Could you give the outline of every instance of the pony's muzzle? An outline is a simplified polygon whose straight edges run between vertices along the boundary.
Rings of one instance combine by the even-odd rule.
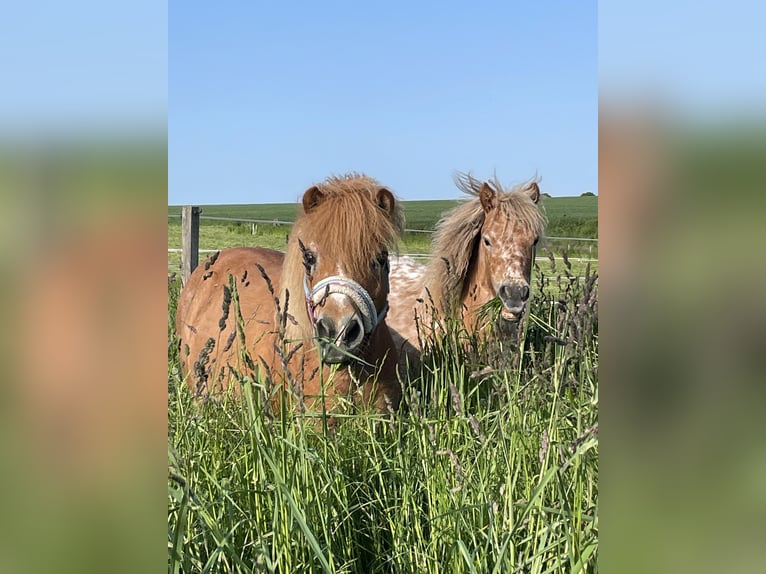
[[[503,318],[510,320],[518,320],[523,311],[530,294],[528,283],[506,282],[501,285],[498,291],[498,295],[503,305],[502,314]]]
[[[317,338],[319,339],[319,346],[323,361],[330,364],[345,363],[353,360],[365,337],[364,326],[362,320],[356,312],[343,317],[336,322],[331,316],[321,316],[317,318],[315,326]]]

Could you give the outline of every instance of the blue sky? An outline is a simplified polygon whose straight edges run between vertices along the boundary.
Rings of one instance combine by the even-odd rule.
[[[164,132],[166,128],[168,61],[167,55],[168,21],[167,3],[156,0],[107,1],[99,0],[30,0],[4,3],[0,19],[0,137],[11,135],[26,137],[33,133],[63,132],[71,135],[86,132]]]
[[[766,4],[750,0],[730,0],[726,2],[707,0],[644,0],[640,2],[621,2],[617,0],[599,1],[598,51],[599,79],[604,93],[630,100],[648,97],[669,106],[675,116],[694,120],[713,121],[744,115],[762,117],[766,100],[766,74],[764,70]]]
[[[597,190],[597,7],[595,1],[494,2],[258,2],[246,1],[212,2],[170,0],[169,9],[169,204],[294,202],[307,186],[332,174],[359,170],[379,179],[404,199],[450,198],[459,196],[451,181],[452,170],[469,170],[482,178],[496,173],[504,183],[515,183],[539,174],[543,190],[557,197]]]
[[[141,0],[105,2],[97,0],[7,2],[0,20],[0,140],[63,128],[71,133],[112,130],[116,133],[165,130],[165,115],[169,112],[170,203],[293,201],[311,182],[348,170],[367,171],[406,198],[453,197],[450,174],[453,169],[472,170],[481,177],[496,172],[505,183],[540,174],[544,189],[554,195],[576,195],[597,186],[597,78],[607,93],[659,96],[673,105],[673,110],[712,120],[738,114],[763,119],[766,99],[766,74],[762,74],[764,4],[746,0],[721,2],[682,0],[633,2],[599,1],[597,30],[595,1],[379,3],[226,1],[220,2]]]

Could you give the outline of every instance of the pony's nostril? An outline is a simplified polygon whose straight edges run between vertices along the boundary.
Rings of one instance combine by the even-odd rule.
[[[319,338],[334,340],[336,335],[336,331],[335,326],[333,320],[325,317],[322,317],[317,320],[316,325],[316,333]]]
[[[357,346],[363,337],[363,331],[362,326],[358,318],[354,317],[349,322],[346,327],[343,338],[343,344],[347,349],[351,349]]]
[[[526,285],[522,285],[520,291],[520,299],[523,301],[527,301],[529,297],[529,287]]]

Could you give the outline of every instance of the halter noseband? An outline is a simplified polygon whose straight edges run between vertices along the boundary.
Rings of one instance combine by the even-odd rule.
[[[308,313],[312,325],[315,325],[314,309],[319,303],[317,299],[321,300],[324,296],[334,293],[345,295],[352,300],[362,316],[365,336],[371,334],[379,323],[383,320],[389,309],[388,300],[378,314],[374,303],[368,292],[359,284],[352,280],[338,276],[326,277],[320,281],[310,290],[308,284],[307,275],[304,273],[304,288]]]

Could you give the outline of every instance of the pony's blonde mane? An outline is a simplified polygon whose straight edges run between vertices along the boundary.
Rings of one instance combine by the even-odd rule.
[[[472,259],[476,242],[485,219],[485,213],[479,198],[483,182],[466,173],[456,172],[453,178],[457,187],[472,199],[454,208],[443,216],[436,226],[432,243],[432,259],[425,272],[423,283],[437,307],[441,309],[449,309],[458,301]],[[540,208],[524,191],[533,183],[537,183],[538,178],[534,178],[505,190],[496,176],[491,180],[485,181],[496,193],[496,207],[504,216],[517,222],[537,235],[542,235],[546,222],[544,214]]]
[[[353,173],[341,176],[334,176],[317,185],[323,198],[320,204],[307,214],[301,206],[289,239],[282,272],[281,291],[290,290],[289,312],[298,322],[305,333],[311,329],[303,300],[304,292],[303,288],[304,266],[299,240],[308,245],[316,237],[321,237],[323,252],[320,257],[343,255],[345,273],[350,278],[366,276],[370,271],[370,263],[379,253],[382,245],[394,253],[404,229],[404,217],[401,202],[396,199],[392,216],[377,205],[377,193],[383,186],[373,178],[360,174]]]

